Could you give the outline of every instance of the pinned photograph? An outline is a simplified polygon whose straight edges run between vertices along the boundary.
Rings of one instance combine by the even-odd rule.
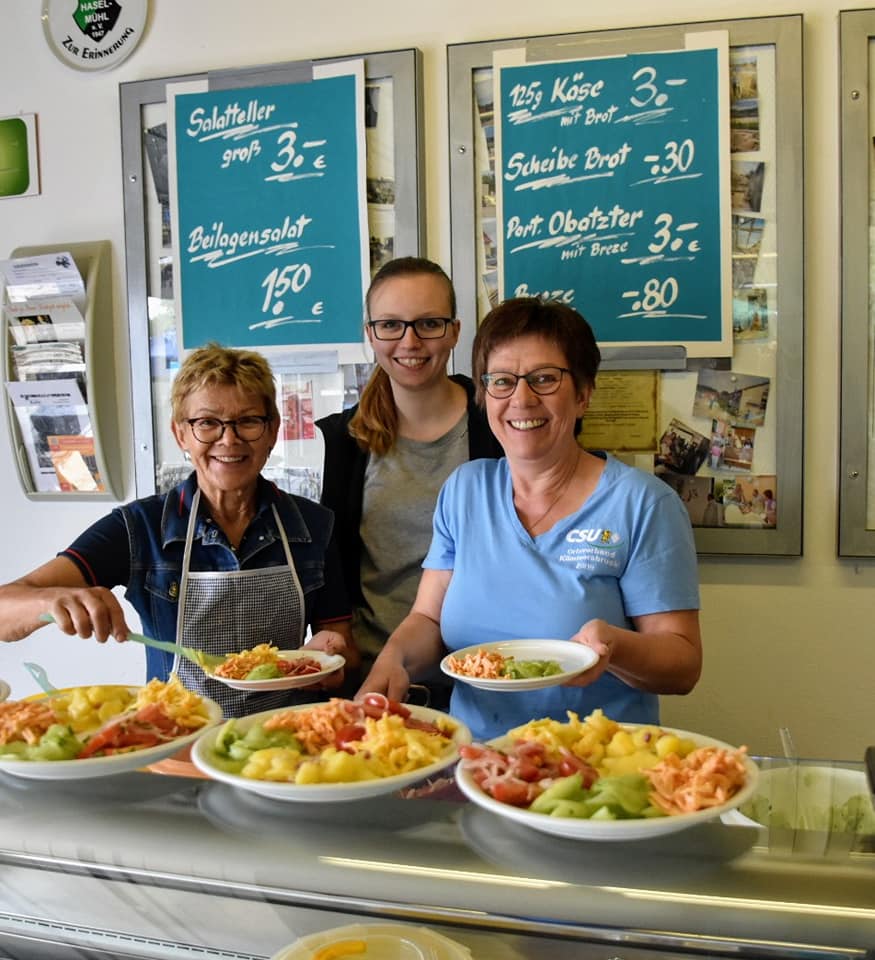
[[[732,255],[732,286],[735,291],[742,290],[754,286],[754,279],[757,263],[757,258],[743,255]]]
[[[731,205],[733,210],[757,212],[761,210],[765,170],[765,164],[759,161],[755,162],[747,161],[733,161],[731,168]]]
[[[754,151],[760,149],[760,129],[757,62],[756,56],[745,54],[730,56],[730,148],[732,152],[741,152]]]
[[[763,218],[740,215],[732,215],[732,245],[733,253],[757,257],[760,251],[765,222]]]
[[[690,520],[693,526],[699,526],[706,525],[704,519],[711,492],[712,480],[708,477],[702,477],[679,474],[668,471],[659,473],[660,478],[675,490],[690,515]]]
[[[306,440],[315,439],[315,425],[313,409],[313,394],[312,381],[299,381],[294,387],[283,384],[281,412],[282,418],[282,428],[281,433],[283,441]]]
[[[733,336],[736,341],[765,340],[769,338],[769,320],[768,297],[767,290],[763,288],[752,288],[745,290],[736,290],[733,299]]]
[[[482,219],[482,241],[486,268],[492,270],[497,268],[497,237],[496,222],[495,218]]]
[[[734,425],[756,427],[764,424],[771,379],[729,371],[703,369],[699,371],[694,401],[693,412],[696,416],[723,419]]]
[[[739,427],[729,424],[727,429],[722,452],[722,467],[728,470],[750,472],[752,469],[756,436],[756,432],[753,428]]]
[[[714,487],[714,497],[723,503],[724,525],[729,526],[758,527],[775,527],[777,522],[777,487],[775,475],[763,475],[729,480],[716,480]]]
[[[667,470],[678,474],[691,475],[695,474],[707,458],[710,444],[708,438],[691,427],[676,419],[672,419],[669,426],[660,439],[659,452],[655,457],[656,473],[661,474]]]

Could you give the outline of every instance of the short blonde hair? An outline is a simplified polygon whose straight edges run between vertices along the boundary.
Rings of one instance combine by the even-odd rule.
[[[203,388],[220,385],[236,387],[263,400],[265,407],[265,414],[273,420],[279,417],[276,399],[276,389],[271,367],[263,355],[252,350],[230,348],[211,342],[189,354],[182,364],[173,381],[170,400],[174,422],[182,422],[185,413],[184,406],[189,395]]]

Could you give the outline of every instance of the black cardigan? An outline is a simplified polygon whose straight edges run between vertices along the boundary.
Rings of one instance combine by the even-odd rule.
[[[369,456],[349,434],[348,426],[357,406],[321,419],[317,423],[324,436],[325,448],[321,503],[335,512],[335,536],[340,550],[342,567],[350,602],[357,607],[364,603],[360,582],[360,560],[362,548],[360,529],[365,471]],[[503,457],[503,450],[489,428],[485,414],[474,401],[474,386],[470,378],[460,374],[449,377],[452,381],[464,387],[468,395],[468,427],[469,459]]]

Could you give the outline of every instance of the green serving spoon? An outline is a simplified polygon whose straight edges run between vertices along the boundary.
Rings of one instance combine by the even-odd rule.
[[[154,639],[141,634],[130,632],[127,637],[128,640],[168,652],[177,654],[202,667],[212,669],[226,661],[226,655],[215,655],[179,644]],[[48,623],[56,622],[51,614],[45,613],[40,615],[39,619]]]

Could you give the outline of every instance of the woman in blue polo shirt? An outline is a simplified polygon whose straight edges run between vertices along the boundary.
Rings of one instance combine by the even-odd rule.
[[[389,639],[362,688],[402,699],[409,682],[438,662],[447,650],[513,638],[556,637],[591,646],[599,655],[597,664],[564,686],[513,693],[485,691],[460,682],[455,685],[449,711],[468,725],[476,739],[491,738],[533,718],[552,717],[564,722],[567,709],[584,716],[599,706],[612,720],[658,723],[658,693],[687,693],[698,681],[701,665],[696,554],[688,514],[674,491],[662,481],[612,458],[583,451],[575,438],[594,387],[600,356],[591,328],[577,311],[560,303],[517,297],[498,306],[483,320],[474,342],[473,371],[490,426],[505,451],[505,458],[461,464],[442,486],[435,510],[432,541],[412,610]]]
[[[0,590],[0,639],[16,641],[43,625],[39,615],[49,612],[63,632],[104,641],[111,636],[123,641],[131,630],[112,588],[121,585],[148,635],[215,654],[238,652],[264,642],[285,649],[300,646],[309,627],[316,631],[309,646],[342,654],[357,664],[357,652],[348,642],[350,615],[334,540],[332,513],[317,503],[282,492],[260,475],[277,438],[280,422],[271,367],[259,353],[210,345],[190,353],[174,379],[171,395],[173,435],[195,469],[188,479],[171,491],[122,505],[94,524],[51,561]],[[147,676],[165,679],[175,671],[186,686],[220,701],[227,716],[239,716],[302,699],[293,692],[254,693],[230,689],[187,660],[148,647]]]

